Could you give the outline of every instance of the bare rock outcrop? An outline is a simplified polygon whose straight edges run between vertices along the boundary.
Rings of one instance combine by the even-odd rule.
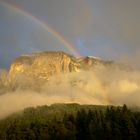
[[[11,65],[9,72],[9,76],[10,78],[14,78],[14,77],[22,74],[23,75],[29,76],[33,78],[50,80],[49,79],[50,77],[55,74],[71,72],[76,72],[80,70],[80,63],[72,56],[63,52],[43,52],[39,53],[35,53],[35,54],[21,56],[16,59],[15,60]]]

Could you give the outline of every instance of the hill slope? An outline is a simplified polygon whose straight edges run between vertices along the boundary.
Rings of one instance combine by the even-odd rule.
[[[114,107],[86,105],[70,104],[56,104],[49,107],[45,106],[34,108],[30,108],[26,109],[21,113],[13,115],[5,119],[0,121],[0,139],[3,140],[7,139],[8,140],[26,140],[30,139],[35,140],[35,139],[42,140],[58,140],[56,139],[65,140],[86,140],[84,139],[93,140],[99,139],[102,140],[110,140],[114,139],[118,140],[119,139],[123,140],[128,139],[139,139],[140,137],[139,131],[140,131],[140,112],[133,112],[128,109],[125,105],[122,107]]]

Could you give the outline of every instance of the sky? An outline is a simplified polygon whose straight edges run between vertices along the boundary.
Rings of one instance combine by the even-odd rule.
[[[140,15],[139,17],[140,9],[140,0],[0,0],[0,68],[8,68],[10,64],[14,59],[20,55],[25,54],[41,51],[64,51],[79,56],[91,55],[105,59],[114,60],[116,61],[124,58],[130,58],[126,60],[135,60],[135,56],[138,59],[140,55]],[[45,26],[49,27],[53,33],[49,30],[45,28]],[[70,44],[67,47],[66,44]]]

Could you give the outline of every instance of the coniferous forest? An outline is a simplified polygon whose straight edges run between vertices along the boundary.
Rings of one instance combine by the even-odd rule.
[[[21,112],[12,115],[4,119],[0,120],[0,140],[140,140],[140,112],[130,109],[125,105],[121,107],[107,106],[82,105],[74,104],[56,104],[49,106],[43,106],[35,108],[28,108]]]

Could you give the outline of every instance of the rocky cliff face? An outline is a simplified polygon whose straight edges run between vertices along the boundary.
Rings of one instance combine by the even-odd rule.
[[[80,70],[80,63],[72,56],[63,52],[42,52],[40,53],[39,53],[28,55],[21,56],[19,57],[12,63],[10,68],[9,73],[10,78],[12,78],[20,74],[32,77],[33,78],[45,79],[48,80],[52,75],[62,73],[72,72],[76,72]]]
[[[16,59],[11,65],[9,72],[9,76],[11,80],[13,78],[16,76],[21,75],[25,75],[25,76],[37,79],[40,79],[49,80],[51,76],[55,74],[73,72],[77,72],[81,70],[87,70],[99,64],[105,65],[112,64],[112,62],[100,60],[99,58],[91,57],[76,58],[70,55],[63,52],[42,52],[40,53],[36,53],[34,54],[21,56]]]
[[[98,58],[89,56],[80,58],[76,58],[66,53],[62,52],[43,52],[39,53],[35,53],[35,54],[21,56],[16,59],[15,60],[11,65],[7,78],[7,84],[10,88],[10,89],[14,90],[18,88],[27,89],[31,89],[31,86],[35,91],[40,90],[39,86],[40,87],[47,82],[53,76],[62,73],[78,72],[84,70],[93,70],[97,66],[103,66],[108,69],[113,68],[113,69],[118,68],[116,69],[120,68],[124,70],[128,70],[125,68],[128,68],[121,65],[117,64],[111,61],[105,61]],[[76,83],[75,79],[72,83]]]

